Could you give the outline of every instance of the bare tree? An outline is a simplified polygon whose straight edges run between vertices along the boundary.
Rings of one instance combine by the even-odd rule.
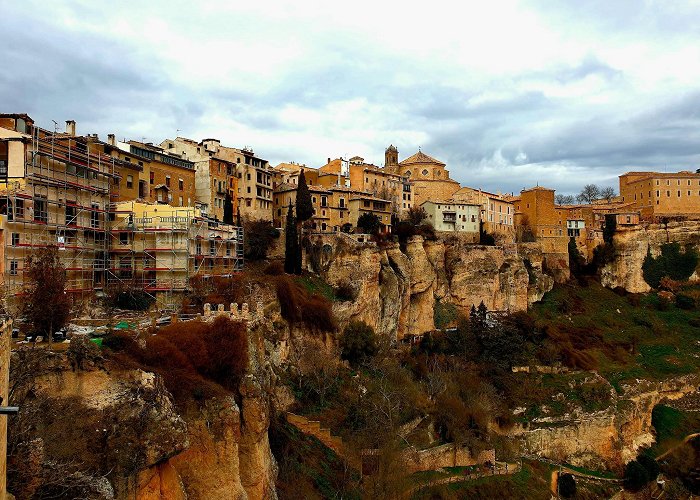
[[[606,186],[600,190],[600,197],[607,200],[609,202],[616,196],[616,192],[614,188],[610,186]]]
[[[555,197],[555,204],[558,205],[569,205],[574,203],[575,199],[573,195],[556,194]]]
[[[576,198],[580,203],[591,203],[601,197],[601,193],[599,188],[594,184],[586,184]]]

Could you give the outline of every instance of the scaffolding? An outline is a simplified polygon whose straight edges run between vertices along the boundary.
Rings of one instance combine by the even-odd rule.
[[[56,245],[67,272],[67,292],[80,294],[103,288],[108,251],[105,225],[110,198],[111,180],[116,177],[114,170],[114,158],[102,153],[85,139],[47,131],[33,126],[30,145],[25,155],[23,177],[9,180],[3,198],[6,217],[4,246],[5,284],[8,295],[21,295],[25,284],[24,267],[28,256],[37,249]]]
[[[136,202],[123,202],[112,205],[111,215],[114,220],[110,223],[110,243],[109,247],[110,261],[107,271],[107,282],[108,286],[141,289],[166,306],[173,303],[176,295],[188,289],[190,281],[194,276],[209,279],[216,277],[229,277],[243,269],[243,229],[206,218],[197,208],[147,204]]]
[[[56,246],[67,273],[67,291],[74,294],[88,294],[111,287],[141,289],[164,304],[171,304],[174,294],[187,291],[192,277],[199,276],[205,279],[230,276],[243,269],[243,229],[208,218],[197,208],[135,202],[111,203],[119,176],[114,168],[123,161],[103,153],[103,144],[94,137],[85,138],[48,131],[34,127],[27,141],[22,175],[9,179],[0,199],[4,225],[4,281],[7,295],[21,295],[25,289],[25,267],[27,259],[37,249]]]

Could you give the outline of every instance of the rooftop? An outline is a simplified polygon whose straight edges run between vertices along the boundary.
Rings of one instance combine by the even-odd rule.
[[[446,164],[426,154],[419,150],[418,152],[411,156],[405,159],[399,163],[400,165],[423,164],[435,164],[443,166]]]

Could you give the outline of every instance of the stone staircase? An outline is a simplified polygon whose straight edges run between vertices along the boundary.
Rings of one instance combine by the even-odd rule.
[[[362,463],[360,458],[358,457],[345,445],[340,437],[332,435],[330,429],[321,427],[320,421],[310,420],[306,417],[288,412],[286,415],[287,422],[295,427],[303,433],[314,437],[337,454],[341,458],[347,462],[351,467],[361,472],[362,468]]]

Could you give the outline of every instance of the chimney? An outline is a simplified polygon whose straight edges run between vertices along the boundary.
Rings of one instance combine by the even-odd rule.
[[[116,146],[116,141],[115,134],[108,134],[107,139],[108,144],[112,146]]]
[[[327,163],[330,163],[331,162],[331,158],[329,157],[328,156]]]
[[[73,120],[67,120],[66,123],[66,134],[70,136],[75,136],[76,134],[76,122]]]

